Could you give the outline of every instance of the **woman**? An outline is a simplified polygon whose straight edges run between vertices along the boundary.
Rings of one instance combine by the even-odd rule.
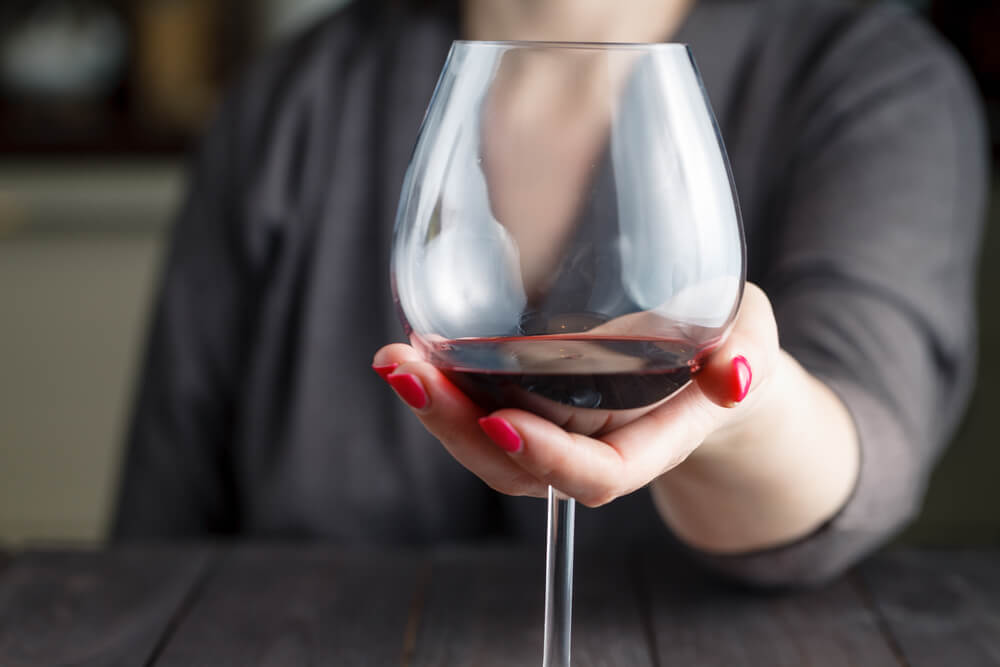
[[[606,2],[469,0],[449,11],[358,2],[265,61],[231,97],[205,144],[190,198],[175,230],[133,425],[115,531],[120,537],[183,537],[209,533],[320,538],[342,542],[423,542],[505,536],[540,540],[544,515],[538,503],[492,493],[453,459],[505,494],[540,496],[548,483],[600,510],[578,513],[577,540],[667,541],[674,538],[718,571],[758,584],[800,584],[828,579],[889,538],[917,510],[927,475],[962,411],[973,373],[972,281],[984,195],[984,133],[971,87],[955,58],[917,20],[900,10],[792,1],[636,0],[625,10]],[[395,203],[420,119],[451,40],[458,38],[689,42],[697,58],[732,161],[748,240],[749,286],[733,333],[692,386],[662,407],[597,439],[573,434],[528,413],[508,411],[485,416],[406,345],[379,348],[373,364],[404,400],[397,403],[365,364],[381,341],[402,340],[385,274]]]

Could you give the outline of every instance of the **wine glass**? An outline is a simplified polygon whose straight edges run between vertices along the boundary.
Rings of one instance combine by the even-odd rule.
[[[392,283],[399,312],[412,345],[485,410],[512,407],[530,410],[574,431],[597,436],[657,406],[685,387],[706,357],[724,339],[737,313],[745,279],[745,249],[739,210],[724,148],[690,50],[685,45],[458,41],[453,44],[421,129],[401,193],[392,252]],[[543,665],[569,665],[574,502],[550,487]]]

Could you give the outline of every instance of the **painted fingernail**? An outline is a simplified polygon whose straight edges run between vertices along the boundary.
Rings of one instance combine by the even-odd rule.
[[[411,407],[418,410],[424,409],[427,405],[429,400],[427,395],[420,381],[415,375],[403,373],[394,373],[389,375],[385,378],[399,396],[403,400]]]
[[[387,380],[390,373],[392,373],[399,365],[399,363],[391,363],[393,364],[381,365],[372,365],[373,370],[384,380]]]
[[[479,425],[486,434],[497,446],[506,451],[512,453],[520,451],[522,447],[522,441],[520,436],[514,428],[504,419],[497,417],[484,417],[479,420]]]
[[[734,405],[744,400],[749,390],[752,380],[752,372],[749,364],[745,357],[741,355],[735,357],[732,362],[733,369],[731,383],[731,392],[732,400]]]

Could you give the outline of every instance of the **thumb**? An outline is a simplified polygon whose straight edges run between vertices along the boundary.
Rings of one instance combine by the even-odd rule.
[[[747,283],[738,315],[729,336],[723,345],[711,354],[696,377],[696,382],[706,397],[714,403],[724,407],[732,407],[740,403],[768,378],[777,360],[778,348],[777,327],[769,300],[762,290],[752,283]]]

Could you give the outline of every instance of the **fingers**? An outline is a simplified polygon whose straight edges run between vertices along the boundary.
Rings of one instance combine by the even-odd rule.
[[[717,425],[724,421],[726,410],[709,402],[696,386],[691,386],[672,400],[625,426],[605,434],[598,439],[570,432],[539,416],[519,410],[500,410],[481,421],[483,429],[506,456],[543,485],[550,485],[587,506],[597,507],[636,490],[683,461]]]
[[[401,364],[410,361],[419,361],[420,357],[419,353],[409,345],[401,344],[391,344],[383,347],[377,351],[373,360],[372,367],[378,375],[384,379],[391,373]]]
[[[497,491],[510,495],[545,497],[549,484],[589,506],[600,506],[643,485],[647,482],[634,466],[626,470],[626,463],[615,449],[604,442],[567,431],[546,418],[521,410],[502,410],[489,416],[451,383],[437,368],[421,360],[417,352],[407,345],[391,345],[383,348],[375,355],[373,367],[411,408],[427,429],[438,438],[453,457]],[[571,410],[567,409],[567,427],[583,426],[589,411],[601,423],[609,422],[608,412]]]
[[[593,508],[632,492],[684,460],[717,424],[723,421],[726,410],[709,402],[694,384],[673,399],[632,422],[597,439],[570,432],[547,419],[522,410],[506,409],[487,415],[432,365],[416,359],[409,349],[388,350],[376,356],[377,366],[393,368],[384,376],[402,400],[408,404],[427,429],[439,439],[452,456],[496,491],[510,495],[544,496],[549,485]]]
[[[538,480],[543,488],[549,485],[591,507],[602,505],[635,489],[629,488],[634,476],[626,469],[627,463],[614,448],[603,442],[580,434],[568,432],[547,420],[522,410],[500,410],[482,421],[482,427],[498,447],[507,451],[506,455],[529,475]],[[507,443],[515,443],[518,447],[506,447]],[[635,488],[645,483],[640,481]]]
[[[587,505],[596,507],[637,489],[684,461],[708,437],[750,416],[755,397],[767,382],[779,354],[776,327],[769,301],[760,289],[748,282],[739,314],[727,341],[707,359],[695,382],[666,402],[619,420],[620,413],[599,415],[597,411],[537,410],[545,417],[520,410],[505,409],[488,416],[432,365],[423,361],[414,349],[405,345],[387,345],[376,354],[374,367],[454,457],[495,490],[511,495],[545,496],[547,484]],[[580,431],[599,433],[600,439],[580,435]],[[726,409],[737,404],[743,406],[737,411]]]
[[[777,330],[769,300],[760,288],[747,282],[740,310],[729,336],[723,345],[711,354],[696,377],[696,383],[707,399],[720,406],[733,407],[742,402],[767,379],[777,360],[778,347]]]
[[[416,351],[405,345],[390,345],[379,350],[374,359],[373,369],[386,380],[397,394],[413,411],[427,429],[439,440],[456,460],[497,491],[510,495],[527,495],[542,497],[547,493],[546,485],[519,466],[485,434],[479,423],[485,413],[446,378],[437,368],[422,360]]]
[[[633,491],[680,464],[709,437],[751,412],[754,394],[767,382],[779,354],[776,326],[768,299],[756,285],[748,284],[740,312],[727,341],[710,357],[692,385],[654,409],[612,429],[602,429],[599,440],[567,432],[554,424],[529,413],[507,410],[491,415],[504,419],[522,440],[521,448],[508,455],[530,474],[588,505],[596,506]],[[738,412],[726,409],[737,404],[744,406]]]

